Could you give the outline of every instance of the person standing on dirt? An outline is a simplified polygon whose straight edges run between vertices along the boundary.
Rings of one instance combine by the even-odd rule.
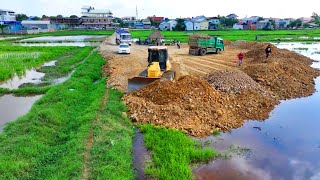
[[[266,60],[268,58],[271,53],[271,45],[268,45],[265,50],[266,56]]]
[[[243,52],[240,52],[238,55],[238,65],[241,66],[242,64],[242,63],[244,56]]]
[[[178,49],[180,49],[180,41],[178,41],[177,44]]]

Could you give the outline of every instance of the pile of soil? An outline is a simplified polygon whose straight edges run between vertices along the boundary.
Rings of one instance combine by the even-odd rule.
[[[264,87],[263,87],[249,76],[245,73],[239,70],[226,70],[222,71],[218,71],[209,75],[205,78],[214,88],[220,91],[228,93],[238,93],[245,90],[251,90],[259,92],[266,95],[268,94]]]
[[[202,136],[209,135],[215,129],[229,130],[231,126],[235,126],[236,123],[232,122],[233,116],[231,112],[223,106],[227,100],[206,81],[196,77],[190,76],[185,76],[176,81],[159,80],[152,83],[141,90],[132,92],[124,96],[123,100],[126,104],[133,120],[139,123],[149,123],[182,130],[193,136]],[[241,126],[240,123],[237,127]]]
[[[236,94],[225,94],[217,90],[205,80],[192,76],[184,76],[176,81],[172,81],[160,80],[153,83],[138,91],[132,92],[124,96],[123,100],[126,104],[129,110],[130,116],[135,122],[144,124],[149,123],[160,126],[164,126],[181,130],[193,136],[207,136],[215,130],[219,130],[224,132],[236,128],[241,127],[246,119],[265,119],[270,111],[279,101],[265,96],[261,93],[254,90],[245,90],[241,91]]]
[[[242,70],[262,86],[278,95],[282,99],[287,99],[292,98],[303,97],[311,95],[315,91],[314,82],[314,78],[319,76],[319,71],[311,67],[312,60],[297,53],[286,50],[281,50],[272,45],[272,53],[270,58],[266,59],[264,49],[267,44],[265,43],[259,43],[254,46],[250,48],[250,51],[246,52],[245,56],[252,59],[246,65]]]
[[[251,47],[256,45],[257,44],[259,43],[255,42],[249,42],[241,40],[238,40],[236,41],[231,44],[230,45],[229,47],[240,49],[250,49]]]

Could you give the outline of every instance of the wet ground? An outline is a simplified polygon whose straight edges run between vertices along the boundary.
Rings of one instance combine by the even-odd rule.
[[[313,180],[320,179],[320,97],[320,78],[316,78],[316,87],[317,91],[310,97],[296,99],[284,101],[273,110],[268,120],[262,122],[254,121],[248,121],[243,127],[234,130],[229,133],[224,133],[217,137],[212,136],[202,140],[218,150],[231,153],[232,157],[227,160],[220,159],[194,169],[194,173],[197,179],[280,179],[309,179]],[[317,61],[311,66],[316,67],[320,67],[320,43],[311,44],[295,43],[281,43],[276,45],[280,48],[284,48],[298,52],[311,58]],[[249,149],[248,151],[236,152],[230,150],[230,146],[240,147],[238,149]]]
[[[3,126],[4,128],[5,123],[16,120],[18,118],[28,113],[32,106],[37,100],[41,98],[41,96],[21,97],[16,97],[12,95],[5,95],[0,97],[0,134],[3,130]]]
[[[26,83],[31,83],[36,84],[41,82],[41,77],[42,79],[45,75],[44,73],[38,72],[37,73],[36,69],[30,69],[32,70],[28,70],[24,73],[26,74],[21,77],[20,77],[16,75],[12,78],[3,83],[0,83],[0,87],[3,88],[14,89],[18,89],[19,87],[20,86]]]
[[[100,45],[100,43],[98,42],[65,42],[61,43],[14,43],[14,45],[29,47],[32,46],[71,46],[80,47],[91,46],[96,47]]]
[[[149,156],[149,154],[144,144],[143,135],[142,133],[138,132],[137,132],[134,140],[133,147],[133,156],[134,168],[137,174],[136,179],[138,180],[142,180],[146,179],[146,176],[144,171],[145,163],[147,156]]]
[[[102,41],[108,36],[86,36],[79,35],[75,36],[47,36],[32,38],[22,40],[19,42],[77,42],[94,41]]]

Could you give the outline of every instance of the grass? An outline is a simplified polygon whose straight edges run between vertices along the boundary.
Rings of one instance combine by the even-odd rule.
[[[147,166],[146,171],[147,174],[157,179],[182,179],[180,180],[189,179],[193,179],[193,175],[189,166],[191,163],[198,162],[208,161],[217,155],[216,151],[212,149],[206,148],[203,149],[200,144],[197,143],[181,132],[179,131],[170,129],[155,127],[151,125],[142,125],[141,128],[141,132],[144,133],[144,139],[147,149],[151,150],[152,154],[153,162]]]
[[[23,75],[27,69],[38,67],[45,62],[54,59],[71,50],[75,49],[75,47],[30,47],[0,46],[0,82],[12,78],[16,73],[19,77]]]
[[[219,136],[220,135],[220,131],[218,130],[214,130],[212,134],[215,136]]]
[[[101,56],[95,52],[78,68],[70,79],[64,83],[53,87],[38,101],[34,105],[29,113],[16,121],[10,123],[6,126],[3,134],[0,134],[0,179],[78,179],[82,176],[83,160],[83,156],[85,149],[85,143],[93,121],[98,113],[105,90],[105,79],[101,77],[101,67],[105,62]],[[71,92],[69,89],[75,89]]]
[[[90,167],[91,171],[91,175],[90,179],[117,179],[121,180],[130,179],[135,179],[135,174],[132,168],[132,144],[134,133],[133,127],[129,119],[122,114],[122,112],[126,112],[126,106],[120,101],[123,94],[118,91],[113,89],[108,89],[108,97],[107,104],[104,110],[100,119],[97,123],[94,129],[94,142],[92,151]]]
[[[164,35],[165,39],[174,40],[178,40],[182,42],[188,42],[188,34],[197,33],[203,34],[207,34],[213,36],[219,36],[226,39],[233,41],[239,40],[256,41],[256,35],[258,35],[258,41],[278,41],[279,38],[282,41],[302,42],[309,41],[320,41],[312,38],[316,37],[320,37],[320,29],[314,29],[312,30],[275,30],[271,31],[255,30],[230,30],[208,31],[189,31],[185,32],[163,31],[160,33]],[[150,35],[152,31],[131,31],[132,35],[136,38],[140,37],[144,40]],[[307,39],[299,38],[303,36],[310,37]],[[287,39],[291,37],[293,39]]]

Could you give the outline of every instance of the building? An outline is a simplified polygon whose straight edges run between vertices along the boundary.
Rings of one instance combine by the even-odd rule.
[[[49,19],[51,23],[53,28],[56,29],[57,29],[74,28],[79,26],[81,22],[81,19],[80,18],[76,18],[60,17],[54,17],[56,18],[51,18]],[[42,20],[44,20],[43,18]]]
[[[136,26],[137,21],[135,17],[123,17],[122,19],[123,23],[123,27],[128,28],[135,28]]]
[[[169,27],[170,31],[174,30],[175,26],[176,28],[177,22],[176,20],[171,20],[167,23],[169,23]]]
[[[194,23],[190,20],[185,20],[184,23],[186,27],[186,30],[189,31],[193,31],[194,29],[193,30],[194,26]]]
[[[232,14],[227,15],[226,17],[229,18],[237,19],[239,17],[237,15],[232,13]]]
[[[242,24],[234,24],[233,27],[233,29],[239,30],[243,30],[244,28]]]
[[[148,17],[148,19],[152,20],[154,23],[155,27],[159,27],[159,26],[164,19],[164,17],[158,17],[154,15],[155,16]]]
[[[216,17],[210,17],[212,18],[208,18],[209,24],[209,30],[217,30],[218,28],[219,23],[220,25],[220,18]]]
[[[194,28],[192,29],[197,30],[208,30],[209,26],[209,22],[205,16],[198,16],[191,19],[193,20],[191,20],[194,24]]]
[[[137,22],[135,26],[136,29],[144,29],[144,24],[141,22]]]
[[[276,19],[275,22],[275,28],[278,29],[287,29],[289,24],[290,24],[290,20],[288,19]]]
[[[273,29],[273,24],[272,26],[271,20],[262,20],[256,23],[258,24],[256,25],[258,30],[269,30]]]
[[[170,23],[169,23],[165,21],[161,23],[160,22],[159,28],[161,31],[165,31],[170,30]]]
[[[86,27],[87,28],[92,28],[109,29],[113,27],[113,23],[112,19],[113,14],[111,11],[103,9],[96,9],[93,7],[89,6],[85,6],[83,7],[82,8],[82,18],[81,16],[82,21],[82,25]]]
[[[143,19],[142,21],[143,25],[143,29],[151,29],[151,21],[148,19]]]
[[[2,22],[4,24],[9,24],[16,21],[16,19],[15,12],[10,10],[0,9],[0,22]]]
[[[51,31],[55,28],[52,28],[50,21],[35,21],[25,20],[21,22],[22,26],[23,29],[26,30],[40,30],[38,29],[44,30]]]

